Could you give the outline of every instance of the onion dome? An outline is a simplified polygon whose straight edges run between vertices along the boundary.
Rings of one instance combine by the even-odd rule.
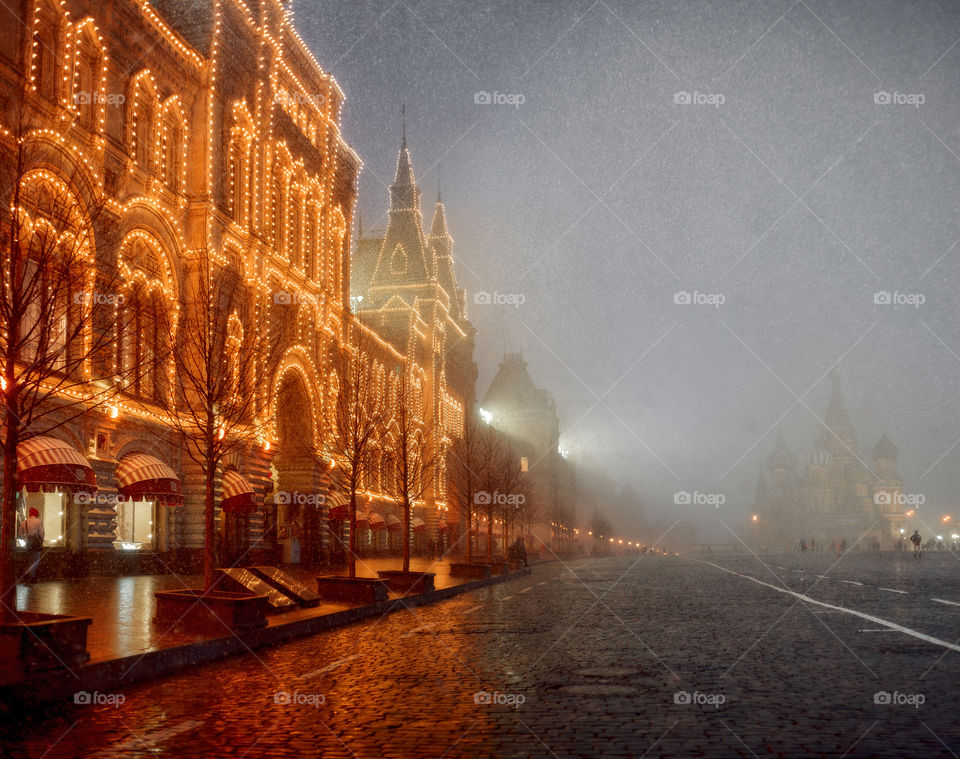
[[[884,433],[873,449],[872,456],[874,461],[887,460],[896,460],[898,455],[898,450]]]
[[[805,464],[809,467],[815,467],[824,468],[829,466],[831,461],[831,456],[828,450],[822,444],[819,440],[815,440],[812,445],[805,454],[804,458]]]
[[[793,470],[796,464],[796,460],[794,456],[787,447],[782,438],[778,438],[776,446],[768,459],[768,465],[771,470]]]

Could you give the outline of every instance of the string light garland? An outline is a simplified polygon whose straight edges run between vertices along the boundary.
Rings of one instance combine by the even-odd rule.
[[[246,0],[210,0],[212,19],[210,54],[201,55],[166,21],[149,0],[126,0],[139,11],[145,43],[144,67],[121,82],[126,101],[119,121],[107,117],[106,82],[111,71],[106,42],[96,19],[89,15],[74,23],[65,0],[35,0],[29,13],[31,36],[26,90],[39,97],[43,78],[51,75],[56,113],[30,128],[20,144],[48,144],[68,156],[77,169],[68,179],[49,172],[36,177],[103,207],[119,226],[121,242],[115,253],[121,293],[128,304],[163,309],[171,340],[189,312],[180,284],[188,261],[208,259],[209,293],[218,277],[233,271],[247,289],[245,308],[225,314],[229,344],[235,348],[249,338],[258,348],[251,366],[234,368],[270,382],[243,383],[254,395],[256,414],[253,423],[237,428],[255,431],[264,452],[280,439],[276,408],[282,383],[295,374],[305,386],[317,449],[324,449],[320,420],[338,396],[337,354],[357,354],[352,340],[363,341],[374,380],[370,402],[378,407],[397,402],[397,367],[410,373],[417,426],[431,425],[442,448],[464,430],[464,400],[451,390],[442,369],[446,361],[446,331],[463,338],[468,332],[450,314],[450,296],[438,284],[432,324],[414,308],[410,336],[420,347],[406,354],[347,306],[344,290],[355,194],[353,183],[364,164],[341,135],[340,120],[345,97],[334,77],[324,72],[294,26],[293,13],[277,0],[265,0],[256,17]],[[227,100],[223,79],[225,27],[228,23],[248,36],[256,63],[247,96]],[[124,392],[111,400],[109,419],[168,425],[173,413]],[[271,321],[288,311],[292,341],[273,366],[267,363]],[[101,387],[58,388],[52,381],[42,387],[67,399],[97,403]],[[175,408],[176,365],[172,358],[164,363],[167,408]],[[298,154],[300,142],[288,140],[286,118],[311,145],[315,155]],[[445,472],[427,500],[445,512]],[[110,352],[113,375],[124,374],[129,356],[119,349]],[[107,159],[122,167],[118,185],[105,189]],[[115,306],[118,346],[126,342],[119,304]],[[119,127],[120,152],[106,140],[108,129]],[[171,60],[184,71],[182,78],[170,79]],[[386,319],[404,308],[385,308],[376,312]],[[96,240],[83,253],[93,265]],[[83,376],[93,381],[93,368],[88,361]],[[89,186],[88,192],[75,192],[77,182]],[[211,157],[220,154],[226,158],[222,167]],[[92,326],[82,338],[91,346]],[[369,488],[365,493],[396,501]],[[17,139],[3,126],[3,139]]]

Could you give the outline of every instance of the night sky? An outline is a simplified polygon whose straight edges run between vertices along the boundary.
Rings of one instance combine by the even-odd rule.
[[[924,517],[932,527],[943,512],[958,515],[960,328],[956,304],[960,267],[960,3],[794,0],[700,2],[603,0],[295,1],[296,24],[323,67],[335,76],[346,95],[342,133],[363,159],[358,202],[365,228],[383,228],[399,144],[401,103],[406,105],[407,136],[429,224],[439,168],[461,285],[468,290],[469,315],[478,329],[479,398],[484,394],[503,352],[522,351],[535,382],[553,392],[561,409],[561,442],[576,460],[632,482],[655,519],[696,521],[704,538],[729,536],[748,516],[759,464],[781,433],[799,459],[817,435],[830,392],[829,371],[838,370],[865,461],[883,431],[899,449],[905,492],[925,494]],[[725,493],[722,509],[674,507],[675,490]],[[475,304],[477,291],[499,294],[522,305]],[[636,525],[630,514],[609,515],[624,535]],[[874,303],[883,291],[900,303]]]

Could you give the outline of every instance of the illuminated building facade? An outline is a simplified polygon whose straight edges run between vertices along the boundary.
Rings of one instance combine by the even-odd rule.
[[[404,129],[394,181],[390,188],[389,222],[384,232],[359,232],[352,268],[351,296],[358,319],[382,336],[412,366],[415,393],[424,400],[417,403],[419,421],[432,427],[429,436],[445,451],[463,432],[466,414],[473,408],[477,370],[473,359],[475,331],[467,316],[465,291],[458,286],[454,269],[453,241],[447,226],[445,209],[439,188],[429,231],[424,230],[421,202]],[[457,509],[446,502],[445,454],[439,454],[435,486],[417,514],[426,522],[428,533],[439,538],[445,547],[455,543]]]
[[[280,541],[297,544],[304,560],[320,561],[329,549],[328,519],[344,497],[332,492],[324,455],[324,411],[337,402],[337,371],[351,355],[350,336],[363,327],[350,312],[350,236],[360,160],[339,133],[343,95],[334,78],[323,71],[294,28],[292,12],[277,0],[31,0],[2,6],[0,23],[0,106],[8,145],[20,135],[53,167],[70,167],[60,179],[75,194],[78,209],[104,208],[93,234],[96,256],[121,272],[131,288],[120,293],[126,306],[145,293],[165,319],[120,322],[112,361],[86,370],[93,386],[162,351],[165,335],[155,325],[185,323],[199,261],[208,261],[214,276],[234,282],[245,306],[223,316],[228,335],[254,334],[269,347],[268,358],[246,368],[258,432],[256,441],[233,453],[217,477],[217,504],[243,503],[254,512],[242,520],[240,549]],[[176,378],[173,358],[111,400],[111,405],[66,421],[35,444],[34,459],[20,461],[24,484],[45,466],[61,465],[84,476],[39,479],[23,489],[23,508],[38,507],[47,524],[47,546],[85,555],[86,565],[117,566],[117,553],[135,557],[135,571],[162,571],[177,559],[193,567],[203,541],[203,474],[180,449],[153,397],[174,393]],[[389,372],[413,362],[427,397],[443,410],[437,418],[453,431],[471,390],[445,380],[443,327],[432,321],[420,344],[411,346],[371,334],[371,358]],[[472,370],[472,341],[449,366],[467,383]],[[291,494],[306,494],[312,506],[300,506]],[[442,481],[432,501],[443,504]]]
[[[530,484],[530,511],[535,520],[534,532],[543,543],[556,545],[573,536],[575,513],[575,479],[572,468],[564,459],[559,450],[559,421],[555,401],[549,392],[535,386],[522,355],[507,353],[480,404],[485,420],[497,430],[507,435],[521,460],[521,469],[527,472],[527,480]]]
[[[861,537],[864,544],[869,546],[875,539],[888,549],[891,540],[899,537],[912,515],[904,501],[902,480],[896,471],[897,449],[884,434],[871,451],[872,467],[862,458],[852,422],[844,403],[838,377],[834,372],[831,376],[832,392],[820,434],[803,456],[803,474],[797,472],[797,459],[781,437],[760,468],[753,509],[756,516],[755,529],[760,540],[770,548],[781,547],[794,548],[802,537],[825,548],[846,538],[848,546]]]

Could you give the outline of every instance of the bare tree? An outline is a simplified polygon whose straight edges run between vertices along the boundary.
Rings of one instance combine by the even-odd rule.
[[[13,122],[10,129],[0,130],[0,224],[4,261],[0,274],[0,390],[3,406],[3,488],[0,526],[0,613],[7,621],[15,616],[13,553],[15,541],[18,446],[28,438],[55,430],[110,400],[118,389],[109,352],[120,310],[120,284],[115,263],[111,258],[117,226],[106,211],[106,200],[96,187],[82,195],[76,188],[91,185],[73,160],[32,135],[36,119],[27,117],[31,107],[23,83],[6,114]]]
[[[489,442],[491,428],[483,422],[476,413],[469,413],[465,421],[463,435],[454,442],[447,452],[447,482],[448,498],[452,500],[466,527],[465,561],[470,562],[473,558],[473,547],[472,530],[475,511],[475,501],[477,492],[481,489],[482,472],[485,449]]]
[[[607,519],[601,514],[599,510],[595,509],[590,522],[590,529],[593,535],[595,553],[607,553],[606,539],[611,531],[610,525]]]
[[[500,500],[498,511],[502,522],[503,530],[503,544],[505,552],[509,544],[509,539],[511,526],[521,521],[529,500],[529,489],[526,474],[522,469],[519,457],[511,445],[507,441],[500,465],[499,478],[501,491],[503,496]]]
[[[424,419],[424,390],[412,373],[414,369],[410,367],[399,367],[396,397],[393,401],[391,430],[395,432],[386,451],[388,490],[399,500],[404,512],[402,560],[402,571],[409,572],[411,510],[432,488],[442,461],[442,456],[431,420]]]
[[[354,339],[349,342],[349,356],[340,370],[335,402],[324,404],[324,420],[328,435],[327,446],[333,461],[332,473],[339,490],[349,493],[350,528],[349,547],[349,577],[356,577],[357,495],[376,467],[377,455],[385,435],[389,409],[380,387],[370,351],[372,341],[366,327],[353,322]]]
[[[204,532],[203,565],[204,588],[209,591],[214,586],[215,548],[215,484],[217,475],[227,455],[257,442],[264,434],[265,410],[255,408],[254,369],[266,365],[269,348],[253,328],[252,297],[236,270],[212,261],[210,252],[203,252],[188,263],[184,318],[175,327],[175,350],[178,385],[167,408],[168,423],[177,434],[181,446],[201,469],[204,477]]]

